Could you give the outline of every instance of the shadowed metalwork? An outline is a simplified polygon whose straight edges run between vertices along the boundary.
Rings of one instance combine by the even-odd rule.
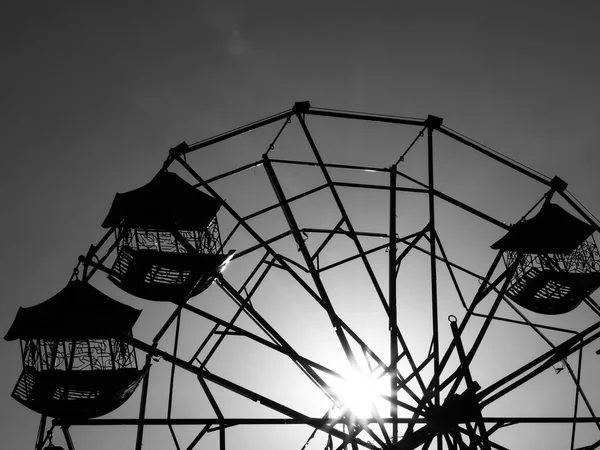
[[[291,109],[194,144],[175,146],[154,178],[146,185],[116,197],[103,225],[109,232],[78,261],[84,272],[69,285],[92,290],[90,283],[101,272],[125,292],[144,299],[172,303],[172,308],[149,343],[133,337],[127,315],[137,318],[140,312],[110,313],[112,319],[101,320],[111,307],[100,307],[98,315],[85,309],[100,291],[79,294],[64,311],[48,302],[53,321],[43,314],[25,315],[20,311],[6,339],[21,339],[24,369],[13,396],[42,415],[36,449],[50,442],[54,427],[61,427],[69,450],[76,448],[69,434],[70,426],[134,426],[136,450],[153,446],[144,433],[148,427],[165,427],[172,449],[197,448],[212,434],[221,450],[232,448],[233,429],[254,427],[256,443],[244,435],[243,447],[262,445],[263,430],[286,426],[286,448],[310,449],[437,450],[504,449],[515,446],[527,426],[570,424],[570,448],[583,441],[589,450],[599,446],[600,421],[582,383],[583,352],[600,337],[600,307],[590,296],[600,284],[600,256],[593,236],[600,226],[566,190],[566,183],[557,177],[551,179],[446,127],[441,117],[418,119],[315,108],[308,102],[298,102]],[[438,186],[437,137],[479,155],[539,187],[541,192],[523,217],[497,217],[466,200],[446,193]],[[326,162],[312,124],[330,121],[409,130],[406,150],[395,152],[386,167]],[[197,151],[228,142],[273,124],[276,128],[254,160],[206,179],[196,161]],[[571,415],[520,414],[518,388],[538,382],[546,371],[564,376],[572,386],[573,409]],[[485,258],[469,261],[444,234],[446,208],[505,237],[485,243]],[[515,350],[502,348],[495,355],[484,348],[490,340],[503,341],[497,325],[525,330],[541,342],[534,357],[491,377],[484,369]],[[417,292],[415,306],[425,319],[400,322],[404,285]],[[142,379],[135,416],[96,418],[126,401]],[[298,133],[289,147],[308,150],[307,159],[274,157],[290,132]],[[346,386],[361,379],[378,386],[366,405]],[[365,320],[356,320],[352,292],[338,293],[345,283],[354,286],[361,301],[370,301]],[[189,410],[201,403],[200,413],[176,417],[177,390],[182,384]],[[167,390],[165,409],[150,416],[149,400],[160,387]],[[287,332],[297,325],[300,303],[316,317],[303,324],[299,338]],[[585,307],[587,324],[546,320],[551,316],[565,317]],[[364,325],[379,322],[385,345],[375,345]],[[294,300],[278,317],[260,303],[267,298],[273,310],[286,295]],[[236,179],[250,171],[265,185],[252,188]],[[153,380],[151,362],[168,365],[169,373]],[[277,379],[250,387],[258,369]],[[238,413],[237,403],[262,407],[262,414]],[[490,413],[490,406],[513,404],[507,415]],[[147,355],[143,370],[137,370],[136,350]],[[305,186],[289,174],[300,172],[313,183]],[[473,229],[468,227],[465,254],[471,250]],[[386,212],[379,217],[369,215],[374,203]],[[102,406],[79,406],[102,398]],[[311,408],[317,398],[323,408],[315,413]],[[373,174],[378,181],[364,182],[364,174]],[[259,365],[250,365],[259,355],[266,359]],[[239,193],[242,200],[236,203],[227,197]],[[409,164],[420,155],[419,170]],[[426,275],[414,282],[416,268]],[[339,133],[345,147],[354,143]],[[439,317],[451,310],[448,324]],[[490,358],[476,364],[481,352]],[[85,311],[79,316],[69,316],[71,310]],[[191,398],[191,382],[199,398]],[[301,425],[303,436],[291,434]],[[289,398],[276,389],[284,385]],[[223,402],[223,392],[235,400]],[[177,427],[190,429],[183,437]],[[46,415],[55,418],[48,428]],[[247,370],[236,358],[253,367]],[[207,298],[217,299],[207,308]],[[360,287],[351,283],[360,276]],[[319,355],[322,346],[330,353]]]

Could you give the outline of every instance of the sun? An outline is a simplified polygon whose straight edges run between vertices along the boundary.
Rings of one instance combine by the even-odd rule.
[[[348,410],[355,416],[361,418],[372,417],[373,413],[373,409],[380,398],[382,389],[381,380],[379,380],[372,375],[356,370],[352,370],[347,373],[344,376],[334,388],[339,397],[341,404],[341,410]]]

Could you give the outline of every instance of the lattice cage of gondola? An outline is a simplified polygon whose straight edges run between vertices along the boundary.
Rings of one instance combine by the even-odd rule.
[[[109,274],[109,279],[126,292],[147,300],[180,302],[205,290],[222,270],[231,254],[223,254],[217,218],[220,202],[197,189],[172,172],[162,171],[143,187],[116,196],[102,227],[114,229],[117,246],[117,254]]]
[[[23,370],[12,392],[12,397],[35,412],[57,418],[88,418],[102,416],[118,408],[131,396],[146,372],[147,366],[139,369],[135,349],[126,342],[141,311],[112,299],[87,283],[73,279],[67,286],[54,296],[42,303],[28,308],[19,308],[16,318],[5,337],[6,341],[20,339]]]
[[[575,217],[556,204],[546,202],[535,216],[514,225],[502,239],[491,246],[502,251],[505,264],[509,267],[516,263],[516,267],[506,293],[507,296],[521,306],[535,312],[543,314],[562,314],[573,310],[588,296],[600,286],[600,254],[593,236],[595,227]]]

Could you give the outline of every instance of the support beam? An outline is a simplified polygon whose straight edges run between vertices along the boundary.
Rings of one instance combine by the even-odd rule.
[[[43,414],[40,418],[40,421],[37,436],[35,448],[35,450],[42,450],[43,447],[46,439],[46,428],[47,416]]]
[[[174,418],[170,419],[162,418],[147,418],[142,421],[146,426],[162,426],[169,425],[178,426],[219,425],[223,423],[228,427],[232,426],[291,425],[307,425],[315,427],[323,426],[328,427],[334,423],[335,419],[325,419],[321,417],[308,417],[304,418],[227,418],[223,419],[215,418]],[[559,416],[553,417],[545,416],[541,417],[519,416],[491,416],[481,418],[485,424],[570,424],[574,423],[583,424],[595,424],[600,423],[600,417],[574,417]],[[134,426],[140,423],[139,419],[116,418],[80,419],[74,418],[70,419],[54,419],[53,425],[86,426],[110,426],[114,425],[129,426]],[[415,418],[400,417],[394,420],[400,424],[427,424],[427,418]],[[373,418],[360,419],[369,425],[378,422]],[[392,418],[381,418],[384,423],[392,423]]]
[[[398,399],[398,384],[397,369],[398,355],[397,318],[396,272],[397,245],[396,242],[396,177],[397,168],[395,165],[390,168],[389,219],[389,238],[388,261],[388,275],[389,321],[390,343],[390,363],[389,367],[390,381],[390,394],[393,399]],[[395,420],[392,424],[392,443],[398,442],[398,424]],[[398,418],[398,408],[396,402],[390,403],[390,414],[393,420]]]
[[[439,380],[440,360],[438,318],[437,276],[436,233],[435,210],[434,178],[433,130],[439,126],[437,124],[440,119],[430,115],[427,120],[427,146],[429,202],[430,262],[431,290],[432,323],[433,355],[434,372],[432,382],[434,393],[434,402],[436,406],[440,406]]]
[[[263,157],[263,164],[282,210],[299,250],[302,255],[305,264],[320,297],[324,308],[328,315],[335,332],[350,363],[353,369],[358,365],[345,333],[337,315],[335,313],[327,292],[304,241],[300,230],[286,198],[280,183],[266,154]]]
[[[552,181],[539,175],[530,169],[527,168],[514,162],[509,159],[491,151],[476,143],[446,128],[441,127],[437,130],[443,134],[499,162],[533,179],[545,185],[550,186]]]
[[[267,397],[263,396],[210,372],[201,369],[188,362],[175,357],[168,353],[143,342],[131,336],[123,336],[122,339],[131,345],[153,356],[157,356],[205,379],[248,399],[259,402],[272,410],[291,418],[307,424],[322,430],[326,429],[329,433],[338,438],[345,439],[348,435],[336,429],[327,429],[326,421],[320,418],[318,422],[311,421],[309,417]],[[361,440],[360,443],[363,447],[373,450],[378,450],[378,447],[372,444]],[[139,425],[145,422],[139,421]],[[74,421],[68,423],[73,425]],[[221,418],[218,423],[222,423]]]
[[[63,426],[61,427],[67,446],[68,450],[75,450],[75,448],[70,434],[69,427],[70,426]]]
[[[235,129],[205,140],[181,148],[178,146],[171,150],[171,153],[175,159],[181,156],[231,138],[254,130],[268,125],[283,119],[287,120],[291,114],[291,110],[287,110],[266,118]]]

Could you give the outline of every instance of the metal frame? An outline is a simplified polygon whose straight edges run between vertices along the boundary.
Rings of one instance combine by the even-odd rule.
[[[277,425],[304,424],[310,429],[328,435],[327,448],[410,450],[414,448],[483,449],[505,449],[495,436],[499,429],[520,424],[572,424],[571,450],[575,449],[576,425],[591,423],[600,427],[600,421],[581,385],[584,347],[600,337],[600,320],[582,331],[533,322],[504,296],[517,263],[501,268],[502,253],[498,253],[485,275],[449,260],[436,227],[436,204],[446,202],[503,231],[509,228],[504,222],[435,189],[434,136],[439,133],[555,191],[555,182],[443,126],[442,118],[431,116],[424,120],[312,108],[308,102],[300,102],[289,110],[192,145],[180,145],[171,150],[161,170],[173,168],[184,171],[197,182],[196,187],[222,201],[224,211],[236,223],[221,244],[224,248],[242,230],[255,242],[246,248],[238,249],[234,261],[256,254],[258,259],[245,281],[235,288],[224,274],[217,277],[216,285],[234,304],[237,312],[227,320],[211,314],[182,299],[174,299],[175,309],[149,345],[128,335],[127,342],[147,354],[147,361],[159,357],[171,365],[166,417],[146,418],[150,372],[144,380],[138,417],[64,421],[55,419],[54,425],[63,427],[70,449],[74,448],[67,428],[74,426],[122,425],[137,426],[136,450],[144,445],[144,426],[167,426],[173,438],[173,448],[195,448],[208,433],[219,432],[220,449],[226,449],[227,429],[240,425]],[[283,272],[325,311],[349,365],[357,366],[357,358],[365,358],[378,378],[388,377],[389,393],[381,397],[390,407],[384,416],[374,407],[370,418],[355,418],[327,380],[342,377],[340,373],[298,353],[276,328],[252,305],[256,294],[274,270]],[[209,371],[210,362],[226,338],[246,338],[288,358],[341,413],[334,416],[328,411],[315,418]],[[416,127],[420,131],[395,164],[387,168],[325,163],[306,121],[309,116],[331,120],[352,120],[385,123],[393,126]],[[324,272],[351,262],[359,262],[375,291],[378,305],[389,318],[389,358],[380,356],[339,316],[323,280]],[[563,360],[575,387],[573,417],[487,416],[481,409]],[[548,344],[549,350],[491,385],[479,388],[469,368],[491,324],[508,322],[530,328]],[[412,353],[398,321],[397,279],[403,261],[411,251],[428,255],[431,299],[431,344],[429,354],[420,361]],[[208,180],[202,177],[187,159],[192,152],[275,123],[283,124],[261,159]],[[263,169],[278,201],[274,204],[243,217],[220,196],[214,182],[224,180],[260,165]],[[355,228],[339,193],[339,189],[383,190],[389,194],[389,231],[376,233]],[[196,375],[216,417],[176,418],[172,413],[176,368]],[[329,193],[340,221],[332,228],[302,228],[293,210],[293,203],[317,193]],[[438,271],[446,269],[465,311],[461,321],[451,320],[452,341],[442,348]],[[211,390],[209,382],[267,407],[285,418],[232,417],[223,412]],[[428,220],[421,231],[400,237],[397,231],[397,201],[404,194],[427,196]],[[314,159],[310,161],[279,159],[268,156],[292,121],[297,122]],[[316,188],[286,196],[276,169],[284,166],[317,168],[325,182]],[[186,313],[211,321],[214,325],[189,359],[179,353],[181,318]],[[399,165],[426,131],[427,181],[420,181],[399,170]],[[98,270],[109,272],[105,262],[116,246],[104,247],[111,232],[82,259],[85,264],[84,276],[88,279]],[[330,170],[378,172],[389,176],[389,186],[336,181]],[[289,230],[265,239],[251,222],[277,209],[282,212]],[[320,256],[336,238],[347,238],[353,255],[321,267]],[[368,256],[387,251],[387,295]],[[187,444],[179,442],[173,427],[179,425],[200,426],[197,436]],[[458,273],[481,283],[470,303],[461,290]],[[292,239],[301,257],[300,262],[275,250],[278,243]],[[482,317],[483,321],[472,344],[467,347],[463,340],[466,327]],[[561,189],[557,193],[597,230],[599,226]],[[249,317],[263,334],[257,334],[235,324],[241,316]],[[520,315],[520,320],[499,316],[498,307],[506,303]],[[312,254],[306,243],[307,235],[324,235],[321,245]],[[173,348],[160,348],[161,340],[169,328],[174,331]],[[472,409],[466,417],[448,400],[451,396]],[[557,346],[544,332],[560,332],[569,336]],[[383,238],[383,244],[367,248],[362,238]],[[600,307],[590,297],[585,302],[594,314],[600,316]],[[577,369],[573,371],[566,358],[573,353],[578,355]],[[42,417],[37,447],[42,447],[46,417]],[[492,304],[486,313],[476,311],[485,301]],[[410,182],[413,187],[399,186],[398,179]],[[586,415],[582,417],[579,401],[585,403]],[[599,446],[600,441],[588,443],[590,450]]]

